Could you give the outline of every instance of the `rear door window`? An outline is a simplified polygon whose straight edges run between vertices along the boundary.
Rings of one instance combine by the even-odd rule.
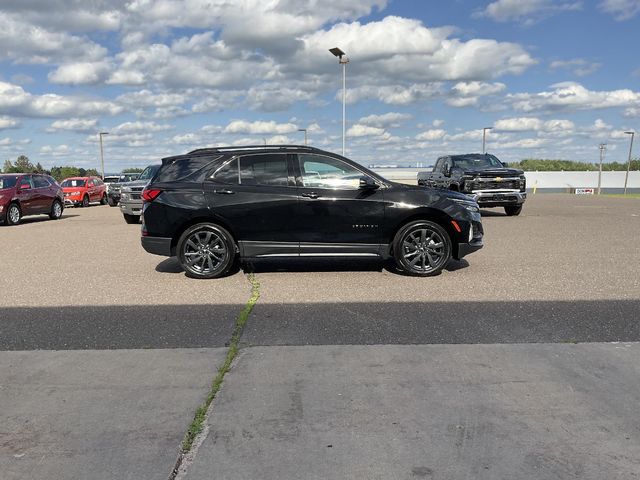
[[[215,182],[225,184],[236,185],[240,183],[238,166],[239,160],[238,158],[235,158],[225,164],[215,172],[212,178]]]
[[[240,183],[247,185],[276,186],[288,186],[288,173],[287,158],[286,154],[258,154],[254,155],[249,155],[240,157]]]
[[[22,188],[25,186],[27,186],[29,188],[33,188],[33,184],[31,178],[31,176],[25,176],[21,179],[20,184],[20,188]]]

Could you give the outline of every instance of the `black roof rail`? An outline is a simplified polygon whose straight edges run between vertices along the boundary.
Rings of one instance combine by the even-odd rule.
[[[293,149],[313,151],[322,151],[316,147],[296,145],[246,145],[244,146],[233,146],[217,147],[201,148],[188,152],[188,154],[211,153],[218,153],[234,151],[255,150],[285,151]]]

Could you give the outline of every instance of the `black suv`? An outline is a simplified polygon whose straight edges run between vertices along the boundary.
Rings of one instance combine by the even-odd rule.
[[[399,270],[412,275],[427,276],[439,273],[453,256],[458,259],[482,247],[483,230],[477,203],[463,194],[390,182],[360,165],[336,154],[305,146],[201,148],[187,154],[163,159],[161,168],[143,191],[142,245],[147,252],[167,256],[177,256],[187,275],[197,278],[216,278],[229,272],[237,258],[277,257],[369,256],[394,259]]]

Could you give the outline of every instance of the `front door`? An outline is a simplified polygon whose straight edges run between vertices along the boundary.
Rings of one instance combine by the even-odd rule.
[[[36,195],[31,175],[24,175],[21,179],[18,185],[17,192],[16,194],[20,204],[22,215],[27,215],[37,213]]]
[[[205,181],[204,186],[210,210],[222,223],[233,227],[232,233],[239,243],[243,256],[250,257],[285,254],[298,255],[298,244],[294,234],[295,228],[294,214],[297,201],[297,191],[290,156],[283,153],[261,153],[238,156],[226,162]]]
[[[367,175],[355,167],[337,158],[318,154],[297,154],[296,174],[298,183],[299,201],[296,211],[296,232],[299,238],[301,255],[334,254],[346,254],[359,253],[365,255],[378,253],[385,211],[384,202],[384,186],[377,189],[359,189],[360,178]]]

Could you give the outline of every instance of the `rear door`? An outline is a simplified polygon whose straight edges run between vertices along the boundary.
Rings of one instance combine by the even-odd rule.
[[[43,213],[48,213],[51,208],[53,200],[53,195],[50,183],[43,175],[33,175],[32,179],[34,187],[34,195],[33,202],[34,212]]]
[[[284,254],[298,255],[298,245],[294,232],[296,227],[294,216],[297,199],[297,194],[290,156],[284,153],[262,153],[236,156],[223,163],[203,184],[211,212],[232,230],[232,233],[239,242],[244,257],[251,257]]]
[[[378,253],[385,213],[384,196],[384,185],[377,189],[359,189],[360,178],[367,174],[341,159],[319,154],[302,153],[297,155],[296,171],[298,183],[299,200],[295,217],[295,231],[300,242],[300,255],[333,255],[359,253],[365,255]]]

